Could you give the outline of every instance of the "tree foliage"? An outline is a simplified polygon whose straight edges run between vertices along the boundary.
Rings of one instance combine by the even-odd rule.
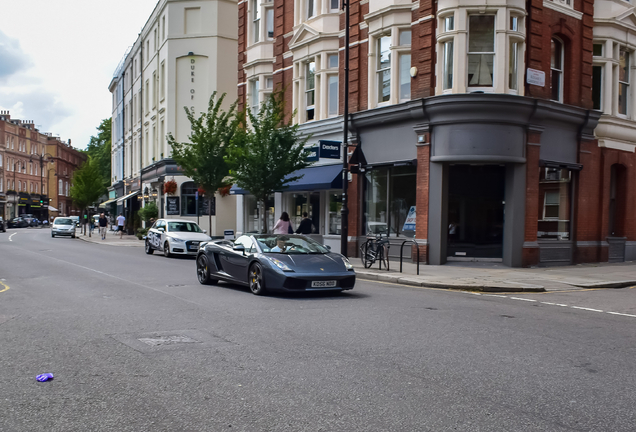
[[[298,124],[294,125],[291,119],[285,121],[285,110],[284,93],[280,91],[272,94],[261,106],[259,112],[255,115],[249,110],[244,111],[239,117],[243,119],[247,116],[250,120],[248,125],[244,124],[244,128],[238,128],[232,139],[226,160],[230,169],[230,179],[240,187],[249,191],[254,195],[264,208],[268,196],[276,191],[281,191],[291,182],[298,180],[303,176],[291,176],[295,171],[305,168],[312,163],[307,161],[310,150],[304,147],[309,137],[301,137]],[[267,212],[262,210],[263,230],[267,230]]]
[[[103,181],[98,161],[90,157],[78,170],[73,173],[72,181],[72,185],[70,189],[70,195],[75,205],[80,208],[85,212],[88,207],[96,203],[99,198],[106,192],[106,187]]]
[[[158,208],[155,202],[149,202],[142,208],[138,212],[139,217],[145,222],[149,222],[154,219],[158,218]]]
[[[88,156],[97,162],[99,171],[105,185],[108,186],[111,182],[111,129],[112,123],[111,118],[103,120],[97,128],[96,128],[98,132],[96,136],[91,136],[90,141],[86,149]]]
[[[191,133],[188,137],[190,142],[180,143],[176,141],[172,134],[168,134],[167,138],[172,150],[172,157],[183,170],[184,174],[192,179],[197,185],[205,190],[205,194],[210,204],[217,190],[226,185],[225,180],[229,171],[225,158],[228,147],[236,129],[238,121],[235,115],[236,103],[235,101],[226,112],[222,108],[222,104],[225,97],[225,92],[220,98],[216,98],[217,92],[214,92],[210,98],[207,113],[201,113],[201,117],[195,117],[195,111],[184,107],[188,119],[191,125]]]

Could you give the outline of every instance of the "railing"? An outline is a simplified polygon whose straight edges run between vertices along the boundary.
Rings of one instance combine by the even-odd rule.
[[[416,246],[417,254],[417,275],[419,275],[420,256],[419,251],[419,246],[417,242],[413,240],[404,240],[402,244],[400,250],[400,273],[402,273],[403,257],[403,248],[406,243],[411,243],[415,245]],[[388,258],[387,256],[387,260],[388,262]]]

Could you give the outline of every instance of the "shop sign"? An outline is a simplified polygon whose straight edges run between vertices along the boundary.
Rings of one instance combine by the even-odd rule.
[[[411,206],[404,224],[402,230],[403,231],[415,231],[416,223],[416,206]]]
[[[167,215],[178,215],[180,214],[179,197],[172,197],[168,196],[167,198],[166,196],[166,211]]]
[[[340,159],[340,150],[341,142],[335,141],[320,140],[319,143],[320,148],[319,155],[320,158],[335,159]]]
[[[538,70],[533,69],[528,67],[527,72],[527,83],[529,84],[538,86],[543,87],[545,86],[545,72]]]
[[[315,162],[319,160],[319,155],[320,147],[317,145],[310,147],[310,152],[306,159],[306,161],[311,162]]]

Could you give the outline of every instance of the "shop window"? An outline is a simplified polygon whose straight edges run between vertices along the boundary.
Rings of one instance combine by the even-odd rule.
[[[330,192],[328,196],[329,196],[329,215],[328,230],[328,234],[335,235],[341,235],[341,220],[342,198],[342,192]]]
[[[629,91],[630,80],[629,79],[629,72],[630,64],[629,53],[622,48],[619,53],[619,74],[618,97],[618,113],[622,115],[627,115],[628,111]]]
[[[538,239],[547,240],[570,240],[570,216],[571,194],[571,171],[567,169],[553,168],[547,168],[540,171],[539,194],[542,203],[538,220]]]
[[[252,195],[244,195],[244,201],[246,218],[244,226],[245,233],[263,233],[262,224],[262,209],[256,198]],[[274,195],[270,195],[265,206],[266,210],[268,213],[267,217],[269,226],[267,232],[271,232],[276,221],[274,214]]]
[[[311,61],[306,64],[305,89],[306,113],[306,121],[314,120],[315,116],[315,62]]]
[[[468,51],[468,87],[493,87],[493,69],[495,54],[495,15],[470,15],[469,20]]]
[[[559,102],[563,102],[563,62],[564,54],[563,43],[554,37],[551,41],[551,100]]]
[[[197,203],[196,196],[197,188],[194,182],[187,182],[181,185],[181,216],[197,216]]]
[[[405,226],[406,219],[410,209],[415,206],[416,192],[416,168],[411,166],[402,166],[370,170],[365,175],[366,184],[365,199],[365,216],[364,234],[377,234],[393,236],[402,236],[413,237],[415,233],[411,226]]]
[[[381,37],[377,41],[377,49],[376,53],[377,63],[377,92],[378,96],[377,103],[387,102],[390,100],[391,92],[391,68],[390,35]]]

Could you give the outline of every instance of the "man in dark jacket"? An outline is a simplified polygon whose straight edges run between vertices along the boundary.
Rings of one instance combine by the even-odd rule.
[[[108,219],[105,217],[104,213],[101,213],[99,218],[98,220],[99,230],[101,237],[103,241],[106,237],[106,232],[108,223]]]
[[[311,234],[313,231],[313,227],[312,220],[308,218],[308,214],[307,212],[303,212],[303,218],[298,227],[296,231],[296,234]]]

